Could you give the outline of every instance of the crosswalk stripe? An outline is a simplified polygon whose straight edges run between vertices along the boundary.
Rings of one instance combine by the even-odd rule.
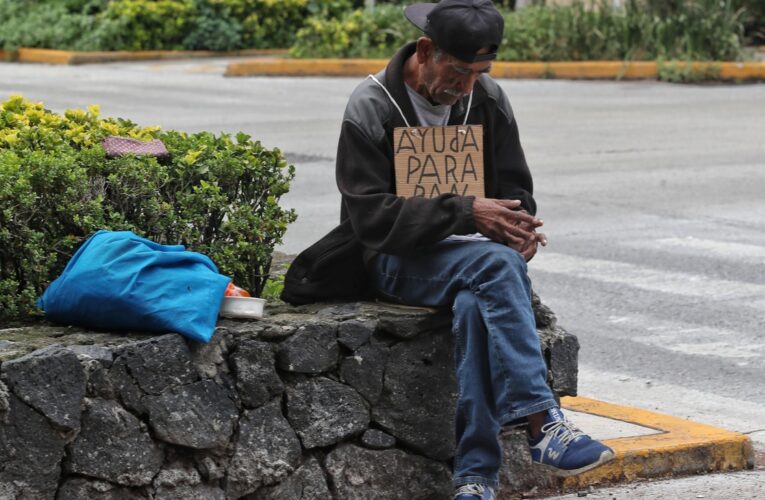
[[[683,238],[665,238],[628,244],[635,247],[664,249],[685,254],[720,257],[741,263],[758,264],[765,264],[765,246],[754,245],[720,241],[690,237]]]
[[[655,347],[667,349],[684,354],[699,355],[735,359],[740,367],[749,364],[749,358],[760,358],[765,351],[765,344],[751,341],[746,334],[729,330],[668,320],[637,314],[624,316],[610,316],[608,322],[617,327],[643,332],[643,334],[630,336],[630,340]]]
[[[712,278],[693,274],[639,266],[632,264],[599,259],[594,259],[549,252],[541,252],[530,265],[532,270],[565,275],[608,283],[628,286],[650,291],[716,300],[753,299],[748,305],[760,308],[765,307],[765,285]]]

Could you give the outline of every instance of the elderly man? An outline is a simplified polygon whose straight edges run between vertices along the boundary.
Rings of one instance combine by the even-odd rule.
[[[336,168],[337,182],[342,195],[341,226],[325,239],[327,256],[358,249],[373,290],[387,300],[412,305],[452,308],[458,390],[454,468],[455,500],[493,499],[502,457],[498,436],[501,426],[526,423],[533,460],[566,476],[586,471],[613,458],[612,450],[579,431],[563,416],[546,381],[546,373],[530,301],[531,292],[526,263],[547,240],[537,229],[542,226],[532,194],[532,179],[520,144],[517,124],[505,92],[488,74],[502,39],[504,20],[490,0],[442,0],[439,4],[423,3],[406,7],[405,17],[424,32],[424,36],[400,49],[382,72],[371,76],[356,88],[348,103],[342,125]],[[394,128],[438,127],[451,125],[482,125],[483,135],[483,196],[464,196],[459,192],[430,196],[396,196]],[[301,278],[304,285],[322,274],[319,262],[331,262],[314,254],[313,269]]]

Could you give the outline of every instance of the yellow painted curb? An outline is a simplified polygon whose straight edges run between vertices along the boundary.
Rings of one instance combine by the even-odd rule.
[[[765,80],[765,62],[728,62],[720,64],[720,78],[727,80],[733,79],[738,80]]]
[[[640,478],[658,477],[673,474],[683,474],[753,468],[754,454],[750,438],[742,434],[640,409],[606,403],[582,397],[565,397],[560,399],[562,407],[574,411],[586,413],[654,429],[661,433],[651,435],[603,440],[615,451],[616,457],[612,462],[583,474],[563,480],[563,488],[572,489],[600,483],[630,481]]]
[[[235,62],[228,65],[225,76],[250,76],[254,75],[265,76],[363,76],[376,73],[385,67],[388,61],[383,59],[272,59],[266,60]]]
[[[494,78],[553,78],[576,79],[651,79],[657,77],[657,67],[655,62],[647,61],[626,62],[622,61],[592,61],[570,62],[499,62],[493,64],[491,73]]]
[[[658,75],[658,64],[652,61],[594,61],[572,62],[500,62],[493,63],[491,74],[496,78],[553,78],[576,79],[656,79]],[[225,73],[226,76],[340,76],[357,77],[376,72],[385,67],[387,60],[379,59],[283,59],[279,58],[230,63]],[[691,63],[691,71],[711,75],[711,79],[736,80],[765,80],[765,62],[695,62],[669,61],[664,63],[665,67],[681,70]]]
[[[68,51],[49,49],[19,48],[14,57],[1,58],[18,62],[56,64],[70,64],[68,65],[151,60],[161,60],[184,59],[219,57],[237,57],[242,56],[247,57],[272,55],[277,56],[283,56],[287,54],[287,49],[254,49],[226,52],[204,51]]]

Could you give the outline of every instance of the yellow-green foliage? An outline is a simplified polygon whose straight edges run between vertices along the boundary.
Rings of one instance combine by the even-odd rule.
[[[100,119],[98,106],[57,114],[15,95],[0,106],[0,320],[26,316],[34,311],[34,300],[63,268],[78,246],[97,229],[130,230],[161,243],[179,243],[210,256],[224,274],[257,295],[266,283],[273,246],[278,244],[295,214],[280,207],[277,200],[287,192],[295,169],[287,164],[279,150],[267,150],[244,134],[216,136],[206,132],[191,134],[138,126],[124,119]],[[131,156],[107,160],[101,141],[108,135],[162,139],[171,154],[168,160]]]
[[[297,34],[297,39],[290,52],[293,57],[350,57],[383,58],[389,57],[397,47],[407,41],[415,39],[422,34],[403,17],[403,8],[398,5],[378,5],[373,12],[356,10],[339,17],[315,16],[306,20],[305,25]]]
[[[142,50],[162,48],[167,49],[182,49],[184,40],[196,11],[194,0],[119,0],[110,2],[104,14],[105,18],[118,19],[122,21],[124,28],[125,49],[132,50]]]

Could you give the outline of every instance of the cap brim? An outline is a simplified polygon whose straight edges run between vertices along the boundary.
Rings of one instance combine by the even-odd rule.
[[[405,17],[418,28],[424,32],[427,24],[427,17],[437,3],[418,3],[406,7],[404,11]]]

